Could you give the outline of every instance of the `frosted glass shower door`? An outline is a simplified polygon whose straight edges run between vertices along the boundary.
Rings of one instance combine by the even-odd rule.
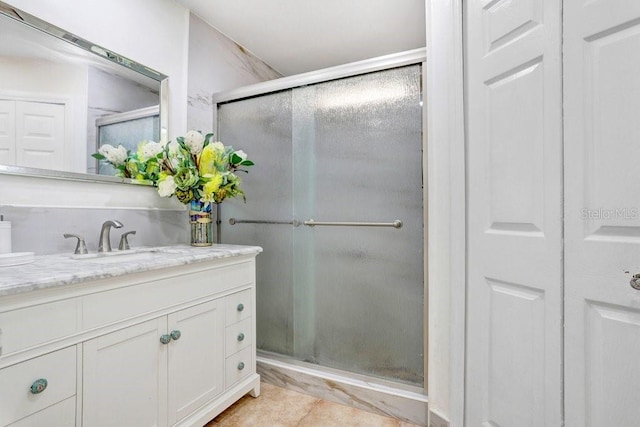
[[[415,65],[300,87],[287,91],[220,105],[218,112],[220,137],[225,143],[244,147],[256,164],[245,181],[248,202],[223,205],[224,222],[230,218],[262,220],[269,222],[298,220],[302,225],[272,224],[225,224],[223,242],[264,245],[265,249],[258,267],[258,348],[323,366],[419,386],[423,385],[423,245],[421,67]],[[358,226],[304,226],[304,222],[312,219],[324,222],[387,223],[401,219],[403,228]]]
[[[258,303],[256,307],[257,323],[256,345],[258,349],[291,356],[293,351],[292,343],[293,335],[293,226],[285,224],[241,223],[232,226],[228,223],[230,218],[253,221],[290,221],[293,214],[292,137],[291,124],[291,90],[219,105],[218,111],[218,138],[225,144],[246,151],[255,164],[246,175],[239,173],[247,199],[247,204],[235,199],[227,200],[222,204],[222,242],[262,246],[265,251],[256,258],[257,282],[256,294]]]

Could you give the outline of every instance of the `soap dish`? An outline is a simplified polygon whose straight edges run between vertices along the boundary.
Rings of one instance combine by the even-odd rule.
[[[35,261],[35,257],[33,252],[17,252],[19,253],[14,253],[0,254],[0,267],[6,267],[27,264]]]

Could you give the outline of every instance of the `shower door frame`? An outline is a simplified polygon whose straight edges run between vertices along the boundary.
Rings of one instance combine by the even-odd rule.
[[[213,122],[216,128],[216,135],[220,134],[217,113],[219,104],[309,85],[380,71],[412,65],[421,65],[422,127],[422,165],[423,201],[423,299],[423,369],[424,377],[422,391],[425,395],[428,388],[428,263],[428,226],[427,209],[428,205],[427,134],[427,115],[425,98],[426,78],[426,48],[420,48],[324,69],[281,78],[236,89],[216,93],[212,95],[213,111]],[[218,211],[218,240],[220,237],[220,215]]]

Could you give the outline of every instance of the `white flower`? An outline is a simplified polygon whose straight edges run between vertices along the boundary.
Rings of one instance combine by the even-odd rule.
[[[105,157],[107,161],[111,163],[115,166],[119,166],[125,163],[127,156],[127,149],[121,145],[114,147],[109,144],[103,144],[99,149],[99,153]]]
[[[241,161],[243,161],[247,159],[247,154],[242,150],[238,150],[233,153],[241,158]]]
[[[179,152],[180,146],[177,142],[173,141],[168,143],[168,151],[170,155],[174,156]]]
[[[155,157],[163,151],[163,144],[152,141],[148,142],[144,143],[143,142],[139,148],[139,155],[141,156],[141,160],[145,161]]]
[[[201,133],[197,131],[191,130],[185,135],[184,140],[185,143],[190,150],[192,154],[197,155],[201,153],[204,145],[205,137]]]
[[[218,141],[215,142],[211,144],[212,148],[213,149],[217,152],[223,153],[225,151],[225,147],[223,143]]]
[[[158,192],[161,197],[169,197],[175,193],[176,187],[175,181],[173,176],[169,175],[161,179],[158,183]]]

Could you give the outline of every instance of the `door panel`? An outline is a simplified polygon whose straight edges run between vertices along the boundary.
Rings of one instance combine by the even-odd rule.
[[[159,403],[166,401],[166,395],[161,395],[167,388],[167,346],[160,343],[160,336],[166,332],[166,317],[162,317],[90,340],[83,344],[83,426],[135,426],[146,427],[167,425],[167,411],[165,406]]]
[[[242,179],[247,198],[247,204],[240,200],[226,200],[222,206],[223,226],[222,238],[225,243],[260,245],[264,250],[256,260],[257,279],[256,298],[259,303],[256,308],[256,345],[258,349],[290,356],[293,352],[293,313],[294,309],[293,280],[294,259],[293,246],[293,226],[285,224],[240,224],[228,226],[230,218],[249,220],[291,221],[293,217],[292,142],[292,91],[288,90],[221,105],[218,110],[218,135],[225,145],[232,145],[237,149],[242,148],[256,164]]]
[[[534,0],[520,1],[494,0],[466,2],[466,55],[468,176],[473,178],[468,183],[468,247],[466,400],[465,423],[470,426],[526,426],[561,425],[561,403],[562,193],[562,149],[560,39],[560,0]]]
[[[295,277],[300,313],[296,320],[299,325],[313,325],[313,336],[302,327],[294,337],[300,345],[310,335],[315,338],[311,346],[295,345],[295,357],[322,365],[422,386],[424,381],[423,362],[423,324],[424,302],[423,259],[422,147],[421,70],[419,64],[298,88],[294,93],[293,129],[297,136],[294,151],[294,181],[298,182],[294,197],[296,217],[320,221],[383,222],[403,221],[403,227],[336,227],[330,226],[302,227],[296,231],[294,240],[295,254],[299,257]]]
[[[640,272],[640,189],[635,171],[640,153],[640,121],[637,113],[640,109],[640,2],[633,0],[602,1],[564,0],[565,202],[565,401],[567,426],[626,426],[637,425],[640,409],[635,398],[640,377],[637,361],[640,350],[640,292],[629,286],[631,275]]]
[[[20,166],[60,170],[64,169],[65,119],[65,105],[33,102],[16,101],[16,163]]]
[[[168,318],[168,329],[169,333],[179,330],[180,336],[168,346],[169,388],[169,425],[172,425],[210,400],[223,391],[224,347],[224,335],[223,314],[220,308],[220,301],[215,300],[171,314]]]
[[[15,147],[15,102],[7,100],[0,100],[0,165],[15,165],[16,160]]]

